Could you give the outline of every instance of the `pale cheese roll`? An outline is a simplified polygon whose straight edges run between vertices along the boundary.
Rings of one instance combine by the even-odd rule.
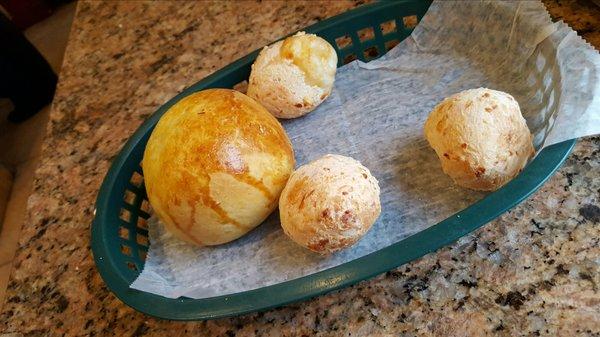
[[[427,119],[424,129],[426,138],[439,157],[443,171],[451,177],[458,185],[477,190],[496,190],[517,175],[535,153],[532,142],[532,136],[522,115],[517,101],[509,94],[499,91],[483,88],[462,91],[447,98],[435,107]]]
[[[359,240],[371,227],[378,217],[381,211],[380,200],[380,189],[377,182],[368,169],[352,158],[339,155],[326,155],[299,168],[293,173],[282,193],[279,203],[281,224],[284,231],[291,239],[300,245],[318,253],[327,254],[349,247]]]
[[[332,90],[337,66],[337,56],[333,47],[325,40],[313,34],[307,34],[300,32],[295,35],[287,38],[263,49],[252,66],[247,94],[262,104],[275,116],[279,118],[293,118],[301,116],[313,110],[329,96]]]
[[[169,231],[179,238],[196,245],[213,245],[225,243],[238,238],[260,224],[277,206],[278,198],[292,171],[295,163],[291,144],[284,130],[278,121],[256,101],[237,91],[225,89],[210,89],[191,94],[175,104],[163,115],[150,136],[144,153],[143,170],[147,193],[152,208]]]

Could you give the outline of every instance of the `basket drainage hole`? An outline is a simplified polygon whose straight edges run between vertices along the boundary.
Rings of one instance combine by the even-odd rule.
[[[248,81],[244,80],[244,81],[238,83],[233,86],[234,91],[235,90],[243,93],[246,94],[248,86]]]
[[[120,249],[122,254],[129,256],[133,255],[132,254],[131,247],[124,245],[120,245]]]
[[[141,210],[149,214],[150,214],[151,210],[149,202],[147,199],[144,199],[142,202],[141,206]]]
[[[371,59],[375,58],[379,56],[379,52],[375,45],[364,50],[364,58],[368,60]]]
[[[144,250],[140,250],[142,249],[138,250],[138,252],[139,256],[142,261],[145,261],[147,257],[147,252]]]
[[[124,196],[124,201],[129,204],[132,205],[133,205],[136,197],[136,194],[129,190],[126,190]]]
[[[346,64],[351,62],[357,59],[357,56],[353,53],[350,54],[345,56],[344,59],[344,64]]]
[[[380,28],[383,35],[391,34],[392,33],[396,32],[396,24],[395,20],[389,20],[391,21],[387,21],[380,24]]]
[[[130,222],[131,218],[131,213],[129,210],[122,208],[120,211],[120,213],[119,218],[124,221],[128,223]]]
[[[141,217],[138,217],[137,223],[137,227],[148,230],[147,224],[147,220]]]
[[[141,187],[143,183],[143,177],[140,173],[136,172],[134,172],[130,180],[130,182],[133,186],[137,187]]]
[[[347,35],[344,35],[344,36],[336,38],[335,40],[336,44],[340,50],[352,46],[352,42],[351,38]]]
[[[136,238],[137,243],[144,246],[148,246],[148,240],[147,236],[142,235],[137,233]]]
[[[418,20],[416,15],[410,15],[412,16],[407,16],[403,17],[403,23],[406,28],[411,29],[417,26]]]
[[[393,40],[385,42],[385,47],[386,51],[388,51],[395,47],[399,42],[398,40]]]
[[[360,41],[363,42],[371,40],[375,38],[374,29],[371,27],[367,27],[358,31],[357,33]]]
[[[129,229],[126,228],[121,226],[120,228],[119,226],[118,234],[120,238],[127,240],[129,239]]]
[[[129,269],[134,271],[138,271],[138,270],[137,266],[133,263],[131,262],[127,262],[127,266]]]

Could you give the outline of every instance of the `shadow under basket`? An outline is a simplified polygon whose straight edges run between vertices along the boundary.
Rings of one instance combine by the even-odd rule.
[[[155,317],[177,320],[198,320],[232,316],[263,310],[306,299],[351,285],[397,267],[444,246],[487,223],[517,204],[536,190],[554,173],[571,151],[576,141],[565,142],[543,149],[519,176],[502,188],[469,207],[441,222],[390,246],[360,258],[320,272],[274,285],[229,295],[202,299],[177,298],[171,299],[128,288],[143,269],[149,245],[147,222],[150,210],[140,164],[147,141],[158,120],[171,106],[187,95],[208,88],[241,88],[248,79],[252,64],[258,54],[258,49],[188,88],[161,107],[134,133],[114,161],[101,186],[96,205],[96,214],[92,227],[92,250],[97,267],[108,288],[123,302],[137,310]],[[356,59],[367,61],[380,57],[409,35],[428,9],[431,1],[409,1],[383,2],[366,5],[318,23],[302,30],[321,36],[333,45],[338,54],[338,67]]]

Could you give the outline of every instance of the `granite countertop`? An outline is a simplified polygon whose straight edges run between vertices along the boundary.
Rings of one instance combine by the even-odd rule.
[[[498,219],[452,245],[402,267],[349,288],[308,301],[265,312],[205,322],[172,322],[154,319],[129,308],[108,291],[95,268],[90,248],[90,228],[97,191],[111,162],[129,136],[160,105],[187,86],[249,52],[281,36],[361,4],[347,1],[290,3],[276,2],[165,2],[150,3],[136,2],[79,2],[74,21],[34,187],[0,318],[0,332],[13,332],[27,336],[92,335],[154,336],[175,335],[256,336],[492,336],[600,336],[600,137],[582,138],[562,168],[532,197]],[[545,1],[553,17],[564,19],[599,49],[600,45],[600,9],[585,1]]]

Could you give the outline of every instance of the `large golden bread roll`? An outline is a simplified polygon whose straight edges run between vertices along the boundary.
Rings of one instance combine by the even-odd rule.
[[[281,224],[284,231],[291,239],[300,245],[320,254],[328,254],[349,247],[359,240],[371,227],[381,213],[379,184],[368,169],[352,158],[339,155],[327,155],[298,168],[291,176],[280,198],[279,205]]]
[[[337,66],[337,55],[334,48],[325,40],[313,34],[307,34],[301,32],[264,48],[261,52],[252,66],[248,87],[248,95],[258,101],[274,115],[279,118],[295,118],[304,115],[313,110],[329,96],[332,90]]]
[[[522,115],[517,101],[509,94],[499,91],[483,88],[461,91],[447,98],[435,107],[427,119],[424,129],[426,138],[439,157],[443,170],[447,174],[460,186],[478,190],[495,190],[506,183],[520,172],[534,153],[531,134]]]
[[[244,94],[229,89],[210,89],[191,94],[174,105],[162,116],[147,143],[142,164],[148,198],[156,214],[174,235],[188,242],[199,245],[216,245],[235,240],[257,226],[276,208],[279,196],[294,168],[294,158],[291,144],[282,126],[265,108]]]

